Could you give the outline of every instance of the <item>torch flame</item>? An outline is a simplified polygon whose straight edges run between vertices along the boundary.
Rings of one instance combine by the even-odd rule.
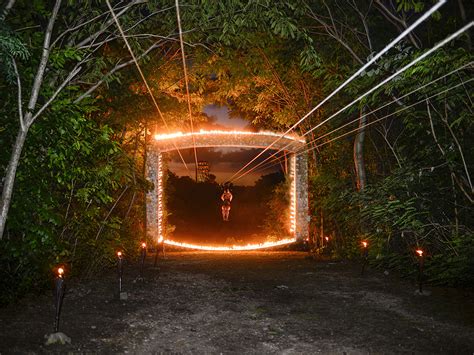
[[[58,276],[61,277],[62,277],[64,273],[64,269],[61,267],[60,266],[57,270]]]
[[[418,255],[418,256],[422,257],[420,256],[423,256],[423,250],[419,249],[417,249],[416,252]]]
[[[144,242],[141,243],[142,248],[146,248],[146,243]]]
[[[166,240],[164,243],[168,245],[176,246],[185,248],[202,250],[211,251],[245,251],[252,250],[261,249],[284,245],[294,243],[296,240],[296,238],[288,238],[273,242],[266,242],[258,244],[237,245],[227,246],[215,246],[197,245],[188,243],[178,242],[170,240]]]
[[[120,259],[122,257],[122,253],[123,252],[119,251],[118,250],[117,255]]]
[[[362,244],[364,248],[367,248],[368,244],[368,242],[364,241],[363,240]]]
[[[326,236],[325,239],[327,242],[329,239],[329,237]]]
[[[202,129],[198,132],[189,133],[177,132],[166,134],[155,134],[153,138],[157,141],[189,136],[196,135],[194,136],[203,135],[227,135],[231,134],[236,135],[259,135],[280,137],[281,133],[272,132],[266,131],[255,132],[245,131],[239,131],[209,130],[202,130]],[[305,140],[295,135],[285,135],[285,139],[286,138],[303,143],[305,143]]]

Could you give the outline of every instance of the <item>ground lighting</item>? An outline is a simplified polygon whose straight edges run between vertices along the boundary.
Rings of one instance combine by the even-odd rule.
[[[145,242],[142,242],[141,245],[141,255],[140,272],[140,278],[143,279],[143,273],[145,261],[146,255],[146,246],[147,246]]]
[[[361,274],[362,276],[364,273],[365,269],[368,259],[368,243],[367,241],[363,241],[361,242],[362,246],[362,253],[363,261],[362,265]]]
[[[117,251],[116,256],[117,254],[118,262],[118,272],[119,290],[119,298],[122,292],[122,285],[123,267],[123,255],[121,251]]]
[[[424,251],[421,249],[416,249],[416,252],[418,259],[419,266],[418,271],[418,277],[419,289],[419,293],[422,294],[423,293],[422,289],[423,277],[424,257]]]
[[[56,271],[55,284],[54,300],[55,308],[55,312],[54,331],[56,334],[59,330],[59,326],[60,314],[62,306],[64,295],[65,284],[64,283],[64,276],[65,270],[63,267],[59,267]]]
[[[170,240],[165,240],[164,244],[180,247],[192,249],[202,250],[209,251],[245,251],[252,250],[269,248],[289,244],[296,242],[296,238],[288,238],[273,242],[266,242],[258,244],[237,245],[227,246],[211,246],[191,244],[191,243],[178,242]]]

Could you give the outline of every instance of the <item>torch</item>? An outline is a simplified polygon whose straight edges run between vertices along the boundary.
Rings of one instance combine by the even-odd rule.
[[[64,283],[64,268],[60,267],[57,270],[57,272],[55,280],[55,291],[54,295],[55,307],[55,312],[54,331],[56,334],[59,330],[59,322],[61,309],[64,295],[65,284]]]
[[[140,273],[140,278],[143,278],[143,273],[145,261],[146,255],[146,244],[147,243],[143,242],[141,244],[141,256]]]
[[[119,286],[119,296],[122,292],[122,285],[123,267],[123,259],[122,252],[120,251],[117,252],[118,262],[118,268]]]
[[[362,251],[363,261],[362,265],[361,274],[362,276],[364,273],[365,269],[368,259],[368,242],[366,241],[362,241]]]
[[[422,289],[423,277],[424,257],[424,253],[422,249],[417,249],[416,251],[418,259],[419,264],[418,277],[419,289],[419,293],[421,294],[423,293]]]

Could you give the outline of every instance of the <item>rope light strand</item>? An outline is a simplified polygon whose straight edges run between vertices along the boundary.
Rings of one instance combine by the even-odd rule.
[[[420,90],[430,86],[449,76],[454,74],[470,66],[474,63],[473,61],[470,62],[459,67],[446,74],[443,75],[401,96],[361,116],[334,129],[333,130],[306,143],[305,146],[308,146],[338,131],[360,120],[360,118],[366,117],[376,113],[382,109],[387,107],[411,95]],[[272,162],[267,162],[263,164],[266,161],[262,161],[260,164],[255,167],[255,169],[260,166],[260,169],[264,169],[268,167]],[[288,144],[280,150],[273,154],[270,158],[275,156],[281,151],[288,147],[291,144]],[[401,112],[414,105],[410,105],[395,112],[394,114]]]
[[[176,6],[176,10],[178,26],[179,33],[180,43],[182,58],[185,83],[187,99],[187,103],[191,130],[192,136],[195,164],[196,181],[197,181],[197,177],[198,161],[196,145],[194,134],[194,130],[192,112],[190,95],[189,90],[189,82],[188,78],[186,61],[185,56],[183,36],[181,22],[179,4],[179,0],[175,1]]]
[[[404,38],[442,6],[446,3],[446,0],[441,0],[410,26],[406,29],[403,32],[387,45],[377,54],[359,69],[351,76],[305,115],[280,136],[269,145],[246,164],[230,178],[230,181],[235,181],[235,177],[237,176],[249,166],[265,152],[272,147],[287,134],[289,133],[311,115],[324,104],[339,92],[364,71],[384,54],[397,44],[400,40]]]
[[[168,133],[170,132],[169,127],[159,107],[157,102],[147,81],[132,49],[126,37],[119,21],[115,13],[112,8],[109,0],[106,0],[107,5],[119,31],[122,38],[125,43],[128,50],[140,75],[140,76],[146,87],[150,97]],[[183,163],[187,170],[189,170],[185,161],[179,149],[173,141],[174,146],[176,149]]]
[[[313,149],[321,147],[334,141],[342,138],[350,134],[381,121],[393,115],[400,113],[400,112],[417,105],[422,103],[437,96],[441,95],[457,88],[463,85],[463,82],[455,85],[436,94],[432,95],[417,102],[409,106],[390,115],[385,116],[368,123],[362,127],[358,127],[354,129],[336,137],[330,140],[320,144],[307,150],[297,153],[297,155],[303,154]],[[464,84],[474,81],[474,77],[464,82]]]
[[[354,133],[381,121],[398,114],[404,111],[417,105],[421,104],[426,101],[446,93],[470,82],[474,81],[474,77],[461,83],[459,83],[439,92],[422,99],[408,106],[389,114],[375,120],[364,125],[364,127],[358,127],[342,134],[327,141],[318,145],[309,148],[295,153],[296,156],[299,156],[313,150],[321,147],[335,141]],[[260,169],[268,169],[274,166],[280,165],[278,163],[273,163]],[[341,127],[339,127],[327,133],[325,136],[332,134],[341,129]],[[358,118],[350,122],[354,123],[360,119]],[[309,144],[304,145],[308,146]]]
[[[449,36],[418,57],[413,60],[393,74],[388,77],[348,104],[336,112],[326,119],[316,125],[306,132],[303,136],[305,136],[312,132],[334,118],[338,115],[343,112],[347,109],[385,84],[401,74],[413,66],[417,63],[424,59],[443,46],[457,37],[469,29],[474,25],[474,21],[472,21],[460,29]],[[245,175],[241,175],[237,178],[234,181],[239,179]],[[264,163],[264,162],[269,159],[265,159],[260,165]],[[254,169],[250,169],[246,174],[251,171]]]

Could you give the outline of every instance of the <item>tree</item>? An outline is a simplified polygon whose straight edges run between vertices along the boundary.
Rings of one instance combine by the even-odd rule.
[[[7,2],[2,12],[2,22],[14,36],[1,40],[4,48],[12,37],[15,41],[2,60],[5,69],[13,68],[18,97],[17,113],[18,121],[18,130],[9,161],[5,169],[0,207],[0,238],[3,237],[14,186],[15,177],[23,149],[29,131],[65,89],[72,97],[76,91],[78,95],[70,100],[79,103],[88,97],[100,86],[120,79],[118,72],[134,62],[122,51],[113,49],[114,43],[119,37],[118,31],[113,28],[113,22],[104,6],[96,6],[81,2],[63,4],[61,0],[56,0],[50,11],[48,2],[35,2],[36,10],[40,17],[33,16],[29,3],[11,1]],[[131,24],[126,30],[127,35],[136,39],[140,50],[138,55],[139,59],[149,55],[152,51],[165,45],[170,38],[163,36],[156,37],[140,33],[146,21],[167,10],[150,11],[152,7],[145,7],[143,0],[136,0],[124,5],[118,4],[114,10],[123,21]],[[27,59],[22,49],[26,41],[32,43],[33,51]],[[47,20],[42,39],[36,29],[45,18]],[[141,18],[143,10],[149,14],[143,19]],[[27,23],[29,27],[18,32]],[[23,59],[23,63],[17,63],[18,58]],[[77,91],[78,85],[82,91]],[[36,71],[31,70],[35,65]]]

